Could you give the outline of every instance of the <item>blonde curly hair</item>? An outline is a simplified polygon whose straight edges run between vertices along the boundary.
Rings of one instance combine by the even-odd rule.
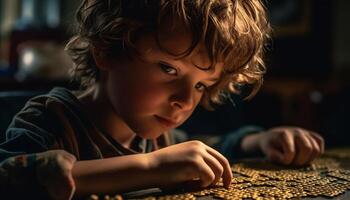
[[[219,81],[205,92],[201,102],[207,109],[212,110],[211,103],[222,104],[227,97],[229,93],[239,93],[239,86],[249,84],[254,86],[247,98],[254,96],[262,84],[266,70],[263,59],[265,48],[271,30],[265,7],[261,0],[84,0],[77,11],[76,17],[78,22],[77,33],[67,44],[66,49],[72,57],[74,64],[74,76],[84,89],[99,80],[99,72],[92,55],[92,47],[103,47],[104,56],[115,56],[125,51],[134,46],[135,39],[146,32],[153,32],[159,35],[159,28],[166,16],[179,20],[191,31],[193,36],[191,46],[180,55],[175,55],[180,57],[189,55],[200,42],[204,41],[213,67],[219,58],[223,58],[224,67]],[[160,49],[169,53],[166,49],[162,48],[161,43],[157,39]]]

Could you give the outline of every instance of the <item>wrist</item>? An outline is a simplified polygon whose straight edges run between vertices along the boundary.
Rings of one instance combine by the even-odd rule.
[[[243,152],[248,153],[256,152],[260,151],[260,140],[261,142],[263,132],[261,132],[257,133],[248,135],[243,138],[242,139],[241,144],[241,148]]]
[[[144,154],[144,169],[147,175],[149,182],[154,188],[154,186],[158,187],[162,185],[162,179],[159,179],[160,171],[162,170],[159,170],[159,163],[157,157],[156,152],[152,152]]]
[[[143,157],[144,158],[143,161],[143,165],[144,169],[148,171],[152,171],[155,167],[156,164],[155,163],[156,161],[153,154],[155,153],[153,152],[149,152],[151,153],[145,153]]]

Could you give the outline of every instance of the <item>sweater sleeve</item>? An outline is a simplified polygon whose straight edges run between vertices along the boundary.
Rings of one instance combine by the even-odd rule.
[[[1,194],[3,194],[11,199],[28,198],[32,197],[35,199],[71,199],[75,189],[75,185],[71,174],[71,170],[76,159],[72,154],[62,150],[52,150],[58,148],[54,131],[60,131],[57,125],[55,116],[48,112],[45,106],[45,101],[41,101],[39,97],[36,101],[30,102],[15,116],[6,133],[6,141],[0,144],[0,186]]]
[[[251,134],[255,134],[256,133],[264,130],[262,127],[251,125],[247,126],[246,126],[239,128],[239,129],[232,132],[229,132],[222,136],[218,142],[216,143],[214,147],[230,160],[234,160],[239,159],[250,157],[262,156],[260,152],[256,152],[255,154],[247,154],[242,151],[241,146],[242,139],[246,136]]]

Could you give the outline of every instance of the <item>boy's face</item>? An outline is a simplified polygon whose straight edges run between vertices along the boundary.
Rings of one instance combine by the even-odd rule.
[[[131,59],[126,56],[119,58],[109,62],[108,72],[106,74],[106,89],[107,95],[118,117],[124,122],[123,126],[127,126],[134,132],[141,137],[150,139],[158,137],[163,132],[181,125],[192,113],[200,101],[205,91],[205,87],[209,87],[215,83],[215,79],[219,78],[224,63],[219,63],[210,70],[205,71],[198,68],[207,68],[211,65],[205,49],[204,44],[200,44],[189,56],[179,59],[160,50],[156,43],[153,33],[141,37],[136,43],[136,48],[142,56],[135,56]],[[190,46],[190,36],[185,31],[178,28],[177,31],[170,31],[166,34],[162,34],[160,38],[163,47],[175,53],[181,53]]]

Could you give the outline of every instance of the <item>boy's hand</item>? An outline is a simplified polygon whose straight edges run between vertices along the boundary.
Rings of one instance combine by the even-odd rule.
[[[227,159],[217,151],[210,147],[199,141],[190,141],[170,146],[150,153],[148,155],[151,170],[154,170],[155,177],[160,185],[160,187],[167,187],[175,186],[176,184],[193,182],[193,184],[200,182],[200,187],[206,187],[210,185],[215,185],[222,177],[225,188],[230,185],[232,177],[232,173],[230,165]]]
[[[270,129],[265,132],[262,132],[252,136],[250,139],[248,135],[246,141],[242,140],[242,148],[256,147],[260,149],[270,160],[278,162],[282,164],[289,165],[304,165],[310,163],[314,159],[321,155],[324,151],[324,141],[322,137],[317,133],[300,128],[296,127],[278,127]]]

